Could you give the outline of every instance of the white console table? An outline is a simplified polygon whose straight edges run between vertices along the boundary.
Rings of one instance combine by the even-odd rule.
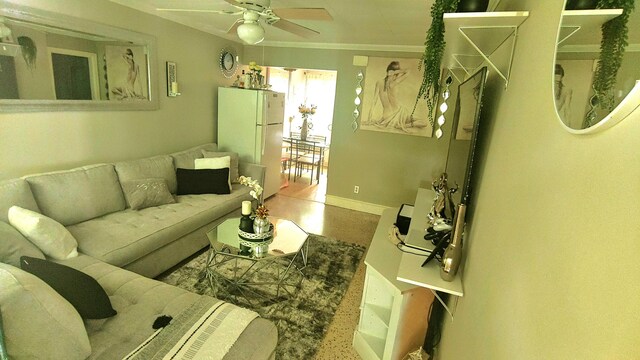
[[[398,209],[386,209],[383,213],[365,258],[366,274],[360,310],[360,319],[353,338],[353,347],[363,359],[371,360],[394,359],[401,359],[408,353],[415,350],[423,344],[426,332],[429,307],[433,300],[433,295],[424,288],[396,280],[402,253],[388,238],[388,231],[395,221]]]

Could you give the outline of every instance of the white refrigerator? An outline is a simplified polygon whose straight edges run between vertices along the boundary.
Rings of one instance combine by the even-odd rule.
[[[221,151],[230,151],[238,153],[241,161],[260,164],[266,167],[265,184],[263,184],[265,199],[277,193],[280,187],[280,178],[282,143],[282,135],[284,116],[285,99],[284,94],[271,91],[234,88],[218,87],[218,144]]]

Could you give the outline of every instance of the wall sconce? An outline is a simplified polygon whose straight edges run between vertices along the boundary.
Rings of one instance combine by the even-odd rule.
[[[362,92],[362,81],[364,78],[363,72],[359,71],[356,77],[356,86],[355,90],[356,96],[354,102],[355,108],[352,114],[353,118],[352,126],[352,130],[355,132],[358,128],[357,120],[360,114],[359,107],[361,103],[360,95]]]
[[[446,79],[446,85],[445,89],[442,94],[443,100],[442,104],[440,106],[441,115],[437,119],[438,128],[435,133],[436,136],[439,140],[443,135],[442,127],[444,126],[446,120],[445,117],[445,113],[448,109],[447,101],[450,95],[449,87],[453,80],[450,74]]]
[[[172,62],[167,62],[167,97],[175,97],[181,95],[178,88],[177,75],[177,67],[176,63]]]

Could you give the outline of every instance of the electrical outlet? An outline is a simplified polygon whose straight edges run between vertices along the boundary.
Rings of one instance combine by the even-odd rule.
[[[359,193],[359,186],[355,185],[357,186],[354,186],[354,193],[357,194]]]

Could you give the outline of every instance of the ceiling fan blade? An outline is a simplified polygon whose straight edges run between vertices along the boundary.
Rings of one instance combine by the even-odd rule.
[[[238,26],[243,23],[243,19],[237,19],[228,30],[227,33],[228,34],[236,33],[237,31]]]
[[[308,38],[319,34],[319,32],[294,23],[283,19],[281,19],[273,23],[270,23],[270,25],[302,37]]]
[[[322,8],[281,8],[277,9],[271,9],[278,17],[286,19],[309,20],[318,20],[329,21],[333,20],[332,16],[326,9]]]
[[[212,13],[230,15],[239,15],[243,13],[242,11],[231,11],[221,10],[199,9],[185,9],[165,8],[156,8],[157,11],[178,12],[193,12],[208,13]]]

